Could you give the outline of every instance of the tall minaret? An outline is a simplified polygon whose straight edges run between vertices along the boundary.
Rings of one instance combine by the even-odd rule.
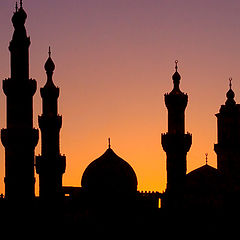
[[[240,188],[240,174],[239,176],[240,168],[240,104],[236,104],[234,99],[235,95],[232,89],[232,80],[230,77],[229,82],[229,89],[226,95],[227,99],[224,105],[221,105],[220,111],[216,115],[217,119],[217,123],[218,143],[214,145],[214,149],[217,155],[217,166],[221,173],[225,175],[229,181],[236,185],[237,184]]]
[[[167,187],[166,192],[168,195],[167,204],[172,207],[178,207],[179,201],[180,196],[183,191],[185,182],[186,172],[186,156],[191,146],[192,140],[191,134],[185,134],[185,109],[187,105],[188,100],[188,96],[182,92],[179,87],[181,77],[178,71],[178,61],[175,61],[176,66],[175,67],[176,71],[172,77],[174,86],[172,91],[168,94],[165,94],[165,103],[168,110],[168,131],[166,134],[162,134],[162,144],[163,148],[166,153],[167,157]]]
[[[9,48],[11,55],[11,78],[3,80],[3,90],[7,98],[7,128],[1,130],[1,139],[5,149],[5,197],[10,200],[33,199],[35,195],[34,190],[35,181],[34,174],[34,150],[38,140],[38,130],[33,129],[33,96],[36,90],[36,81],[32,79],[29,79],[29,54],[30,38],[27,37],[26,30],[24,25],[27,17],[27,15],[22,6],[22,1],[20,1],[20,8],[16,5],[16,10],[12,18],[12,22],[15,29],[13,35]]]
[[[52,77],[55,66],[51,56],[50,46],[49,48],[49,56],[45,64],[45,68],[47,75],[47,81],[44,87],[40,89],[40,91],[43,103],[42,108],[43,113],[39,118],[39,126],[41,130],[42,151],[42,155],[37,157],[36,165],[37,173],[39,174],[40,184],[40,199],[55,199],[61,196],[62,192],[62,176],[65,171],[66,163],[65,157],[60,154],[59,138],[59,134],[62,124],[62,116],[58,116],[58,106],[59,88],[54,85]]]

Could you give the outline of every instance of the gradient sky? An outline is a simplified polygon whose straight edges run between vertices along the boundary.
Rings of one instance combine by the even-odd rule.
[[[161,147],[160,134],[167,131],[167,113],[164,103],[164,93],[171,92],[175,58],[179,60],[179,71],[182,77],[181,90],[189,95],[189,102],[186,112],[186,130],[193,134],[193,143],[187,158],[187,168],[188,172],[205,164],[205,152],[209,155],[208,163],[216,168],[216,156],[213,147],[217,140],[215,115],[226,99],[229,77],[233,78],[233,89],[236,95],[236,102],[240,101],[240,0],[234,0],[125,0],[23,0],[23,6],[28,15],[26,27],[32,43],[30,47],[30,77],[38,81],[38,90],[34,97],[34,126],[38,129],[37,116],[41,114],[41,101],[39,90],[47,80],[43,66],[48,56],[48,45],[52,47],[52,57],[56,66],[54,77],[55,84],[60,87],[59,112],[63,117],[63,127],[61,131],[61,153],[67,156],[67,168],[63,180],[64,185],[80,186],[82,173],[89,163],[104,153],[108,144],[107,139],[111,136],[111,144],[114,151],[132,165],[138,177],[138,190],[164,191],[166,182],[166,156]],[[15,5],[15,0],[1,1],[0,2],[0,79],[9,78],[10,72],[8,44],[12,37],[13,30],[11,19]],[[0,91],[0,128],[4,128],[6,124],[5,95]],[[0,192],[4,192],[4,148],[0,144]],[[36,155],[40,154],[40,143],[36,149]]]

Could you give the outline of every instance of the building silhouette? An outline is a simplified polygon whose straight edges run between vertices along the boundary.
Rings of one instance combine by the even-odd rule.
[[[83,174],[80,187],[62,186],[62,179],[66,166],[66,157],[60,153],[60,145],[59,134],[62,124],[62,116],[58,115],[58,106],[59,88],[53,83],[53,74],[55,67],[49,47],[49,56],[44,66],[47,76],[47,82],[40,90],[42,101],[42,115],[38,117],[41,134],[41,156],[36,156],[36,164],[34,165],[34,150],[38,142],[38,130],[33,128],[33,96],[36,90],[36,81],[29,78],[29,54],[30,38],[26,35],[25,23],[27,16],[21,0],[19,9],[16,3],[16,9],[12,18],[14,32],[9,48],[11,56],[11,78],[3,80],[3,90],[7,98],[7,127],[1,131],[1,139],[5,149],[5,196],[1,195],[0,202],[0,210],[4,224],[14,227],[19,225],[38,226],[38,233],[51,229],[61,235],[63,230],[69,229],[68,233],[80,229],[81,234],[99,234],[114,234],[119,236],[131,232],[135,238],[145,234],[155,237],[165,230],[170,238],[177,231],[179,236],[185,236],[186,232],[199,233],[198,223],[205,220],[205,228],[201,229],[201,233],[220,233],[224,229],[228,231],[235,227],[239,223],[233,219],[239,214],[240,186],[240,105],[235,102],[232,88],[231,79],[226,101],[217,114],[218,142],[214,147],[217,157],[217,168],[209,166],[206,159],[206,164],[197,169],[187,173],[187,153],[190,149],[192,142],[192,135],[185,132],[185,111],[188,101],[188,95],[182,92],[179,87],[181,77],[178,71],[178,62],[176,61],[175,72],[172,77],[174,86],[171,92],[165,95],[165,103],[168,110],[168,132],[162,135],[162,147],[166,153],[167,171],[167,184],[166,191],[162,193],[154,192],[140,192],[137,188],[137,176],[133,168],[113,151],[110,144],[104,154],[90,163]],[[40,196],[35,196],[34,166],[39,175],[40,183]]]

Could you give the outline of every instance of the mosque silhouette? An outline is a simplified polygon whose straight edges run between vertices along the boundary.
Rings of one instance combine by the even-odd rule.
[[[120,235],[131,231],[134,236],[146,233],[155,237],[166,231],[169,236],[177,234],[181,236],[187,233],[220,233],[225,230],[234,230],[238,225],[238,221],[234,220],[239,215],[240,187],[240,104],[235,103],[231,79],[226,101],[217,114],[218,143],[213,146],[217,156],[217,169],[208,164],[206,155],[206,164],[186,174],[186,157],[192,143],[192,135],[185,132],[185,111],[188,101],[188,95],[182,92],[179,87],[181,77],[178,71],[178,61],[175,62],[175,72],[172,77],[173,81],[173,90],[165,95],[165,103],[168,110],[168,132],[163,134],[161,140],[163,149],[166,153],[167,177],[167,187],[163,193],[155,192],[140,192],[137,188],[138,183],[136,174],[131,166],[114,152],[109,142],[108,148],[102,156],[90,163],[83,174],[80,187],[62,186],[62,179],[66,166],[66,157],[60,153],[59,134],[62,124],[62,117],[58,113],[58,106],[59,88],[53,83],[53,74],[55,67],[49,47],[49,56],[45,64],[47,79],[46,84],[40,90],[42,101],[42,115],[38,117],[38,121],[41,134],[41,155],[35,157],[34,151],[39,139],[39,131],[33,128],[33,97],[37,88],[37,81],[29,78],[29,53],[30,39],[26,34],[25,23],[27,16],[20,0],[20,8],[16,3],[16,9],[13,15],[12,20],[14,31],[9,47],[11,58],[11,77],[3,81],[3,90],[7,98],[7,127],[1,130],[1,140],[5,150],[5,196],[1,194],[0,203],[0,211],[2,223],[7,226],[21,226],[25,225],[38,226],[39,233],[45,229],[53,229],[60,234],[63,229],[80,229],[81,234],[85,233],[89,235],[97,233]],[[35,168],[39,178],[39,196],[35,196],[35,179],[34,174]]]

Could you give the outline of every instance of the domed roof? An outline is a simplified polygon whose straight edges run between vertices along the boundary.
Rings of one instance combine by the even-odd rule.
[[[201,166],[201,167],[194,170],[187,174],[186,182],[187,186],[187,188],[195,191],[211,189],[217,189],[221,187],[222,181],[222,176],[218,169],[215,168],[210,166],[207,164],[203,165],[205,166]]]
[[[184,93],[182,93],[179,86],[180,84],[181,76],[178,72],[178,60],[176,60],[175,62],[176,66],[175,64],[175,70],[176,70],[174,74],[173,73],[172,78],[174,86],[173,90],[170,93],[170,95],[174,95],[178,96],[180,95],[184,95]]]
[[[135,173],[132,167],[124,160],[115,154],[113,150],[109,147],[105,153],[97,159],[88,165],[88,166],[84,172],[82,177],[81,184],[84,189],[88,191],[102,192],[117,193],[129,193],[129,194],[137,192],[137,178]]]
[[[181,79],[181,77],[177,70],[176,70],[172,77],[173,81],[180,81]]]
[[[44,66],[45,70],[48,72],[53,72],[55,69],[55,65],[51,57],[49,56]]]
[[[204,165],[192,171],[187,174],[188,177],[209,177],[217,175],[219,175],[219,171],[216,168],[212,167],[207,164]]]
[[[49,45],[49,53],[48,51],[49,56],[44,66],[44,67],[46,71],[46,72],[50,72],[50,73],[54,71],[55,69],[55,65],[51,57],[51,50]]]
[[[229,89],[226,95],[227,99],[225,103],[227,105],[235,105],[236,103],[234,99],[235,95],[234,91],[232,89],[232,85],[231,81],[232,83],[232,78],[229,78]]]
[[[20,3],[20,7],[18,10],[17,3],[16,4],[16,11],[13,16],[12,18],[12,22],[15,28],[16,27],[22,25],[24,25],[27,18],[27,14],[26,13],[22,6],[22,2]]]

